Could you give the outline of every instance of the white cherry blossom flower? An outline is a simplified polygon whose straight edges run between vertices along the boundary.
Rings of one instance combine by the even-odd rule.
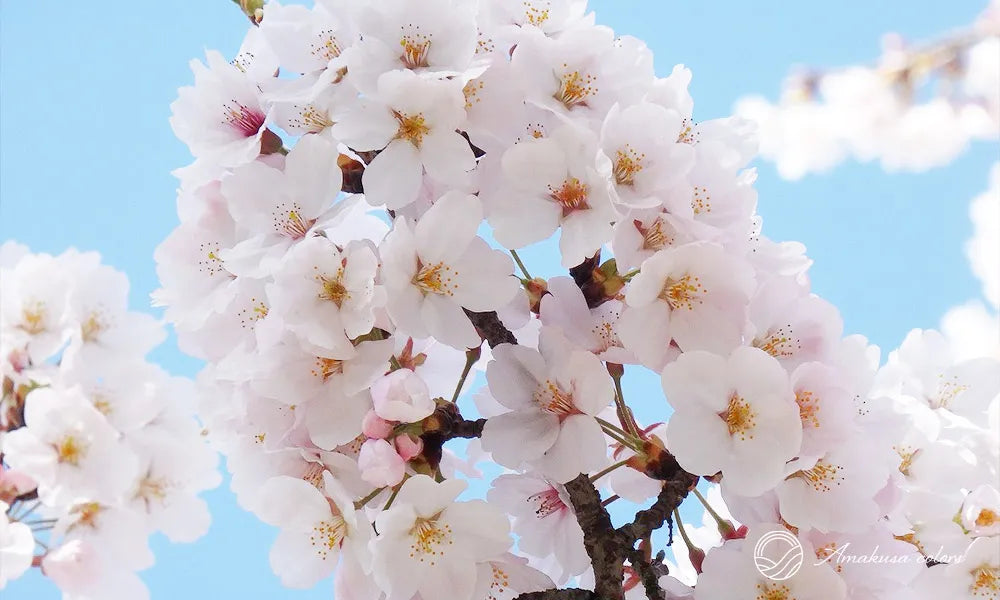
[[[455,498],[465,489],[466,484],[459,480],[448,480],[438,484],[426,475],[414,475],[403,484],[392,506],[378,515],[375,522],[379,535],[371,542],[373,578],[386,593],[389,600],[408,599],[417,593],[426,598],[432,598],[444,591],[456,600],[472,600],[477,580],[476,563],[501,558],[510,546],[509,525],[505,517],[482,501],[455,502]]]
[[[460,349],[476,347],[482,343],[471,322],[462,310],[487,311],[502,307],[513,297],[518,288],[518,281],[513,276],[513,263],[509,257],[489,247],[475,232],[482,219],[481,206],[476,198],[455,192],[441,197],[414,227],[405,218],[398,218],[381,247],[382,263],[382,282],[387,292],[387,307],[389,314],[399,327],[412,336],[425,337],[432,335],[443,343]]]
[[[487,419],[482,438],[483,448],[492,453],[497,463],[514,468],[527,462],[557,483],[565,483],[580,474],[598,470],[607,463],[607,448],[601,428],[595,416],[612,402],[615,393],[611,378],[594,355],[569,345],[557,330],[543,329],[538,351],[520,346],[502,344],[494,348],[494,361],[487,366],[487,378],[492,396],[509,411]]]
[[[643,364],[655,368],[660,368],[666,363],[671,338],[682,351],[699,350],[727,353],[740,344],[746,320],[748,298],[753,285],[752,272],[740,256],[727,254],[721,246],[703,241],[658,252],[642,264],[641,271],[631,282],[626,293],[627,307],[619,319],[618,332],[626,348],[634,352]]]
[[[663,389],[675,412],[668,423],[667,434],[671,451],[685,470],[697,474],[710,475],[722,471],[724,487],[739,495],[756,496],[777,486],[785,475],[785,463],[799,453],[802,436],[802,425],[787,374],[777,361],[759,349],[740,347],[727,358],[702,351],[685,352],[663,370]]]

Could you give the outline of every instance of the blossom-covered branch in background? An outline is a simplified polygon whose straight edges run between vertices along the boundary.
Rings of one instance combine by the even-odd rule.
[[[205,442],[194,416],[196,388],[191,380],[173,377],[143,358],[165,338],[164,326],[150,315],[128,311],[128,280],[124,274],[100,263],[100,255],[69,250],[58,256],[30,253],[27,248],[9,241],[0,247],[0,371],[4,383],[0,403],[0,589],[31,567],[38,567],[70,598],[138,600],[150,596],[136,572],[154,564],[147,538],[159,531],[175,542],[191,542],[208,531],[210,517],[207,505],[197,494],[218,485],[217,456]]]
[[[887,35],[883,41],[883,52],[875,66],[853,66],[834,69],[805,69],[788,76],[777,104],[758,96],[749,96],[738,100],[735,112],[759,125],[761,157],[775,162],[779,174],[786,179],[798,179],[807,174],[828,171],[845,160],[878,161],[886,171],[921,171],[949,164],[975,140],[996,140],[1000,135],[1000,4],[994,0],[971,27],[926,44],[910,44],[897,35]]]

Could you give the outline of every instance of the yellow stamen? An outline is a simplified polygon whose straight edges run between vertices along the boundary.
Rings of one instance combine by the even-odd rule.
[[[749,439],[754,439],[753,431],[756,424],[756,415],[749,403],[741,397],[734,393],[730,398],[727,409],[719,415],[727,425],[728,431],[730,436],[739,436],[742,441]]]

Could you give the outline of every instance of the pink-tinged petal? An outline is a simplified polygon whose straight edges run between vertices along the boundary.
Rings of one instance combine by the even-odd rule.
[[[327,207],[331,205],[341,191],[342,183],[342,173],[337,163],[338,153],[334,144],[325,138],[318,135],[306,135],[299,139],[286,158],[284,173],[289,182],[293,182],[298,192],[296,199],[303,204],[302,208],[307,218],[315,218]]]
[[[487,365],[486,376],[490,391],[497,402],[506,407],[515,410],[534,406],[533,395],[539,384],[546,379],[546,365],[541,355],[533,349],[511,344],[501,344],[493,349],[494,360]]]
[[[671,313],[666,303],[657,302],[649,305],[625,307],[618,321],[615,325],[615,329],[624,347],[635,355],[642,364],[650,368],[659,369],[665,364],[670,351]]]
[[[367,166],[362,177],[362,183],[368,202],[375,206],[384,205],[391,210],[399,209],[411,203],[417,197],[422,181],[423,171],[416,148],[408,142],[398,140],[392,142]]]
[[[482,443],[484,450],[490,451],[497,462],[510,468],[519,468],[523,462],[536,460],[552,447],[559,435],[560,428],[558,419],[555,415],[538,410],[528,410],[501,414],[487,420],[482,435]]]
[[[694,414],[675,412],[669,420],[667,430],[668,448],[675,456],[682,467],[693,474],[704,475],[712,475],[722,469],[731,451],[732,441],[725,422],[715,415]]]
[[[509,549],[512,543],[509,533],[510,528],[509,520],[494,507],[481,500],[475,500],[453,504],[448,507],[442,515],[452,525],[457,542],[472,550],[476,561],[488,560],[499,556]]]
[[[506,253],[490,248],[486,242],[477,237],[472,240],[461,260],[455,267],[457,283],[453,299],[465,308],[480,312],[500,309],[511,301],[520,288],[520,282],[513,274],[514,263]]]
[[[454,348],[463,350],[479,346],[483,342],[469,319],[459,305],[442,296],[428,293],[421,308],[421,315],[430,333],[440,341]]]
[[[662,374],[661,382],[668,401],[676,411],[700,410],[718,413],[723,411],[727,408],[733,388],[728,379],[728,364],[725,358],[708,352],[696,351],[682,353],[675,361],[665,367]]]
[[[369,151],[381,149],[391,142],[399,128],[399,123],[393,116],[389,109],[382,104],[363,100],[358,104],[358,108],[339,120],[332,128],[332,133],[334,137],[357,151]]]
[[[478,228],[483,218],[482,207],[477,197],[453,190],[439,198],[418,222],[415,228],[415,240],[419,255],[424,263],[452,262],[460,258],[475,237]]]
[[[546,454],[537,461],[539,468],[548,476],[558,483],[565,483],[581,473],[589,473],[599,470],[607,465],[607,445],[601,428],[594,418],[586,415],[572,415],[563,420],[557,440]]]
[[[330,394],[314,398],[303,407],[306,413],[305,420],[310,439],[319,447],[326,450],[332,450],[338,446],[348,443],[360,435],[365,414],[373,407],[368,393],[361,393],[351,396],[336,394]]]
[[[258,499],[255,503],[255,514],[267,524],[286,529],[307,531],[317,522],[330,517],[330,508],[322,493],[310,483],[299,478],[288,476],[276,476],[266,480],[257,493]]]
[[[453,131],[433,131],[423,139],[420,150],[420,155],[424,166],[428,174],[435,179],[444,183],[460,183],[476,166],[476,160],[468,141],[464,137]]]
[[[278,576],[284,586],[297,589],[306,589],[314,587],[319,581],[333,573],[338,561],[340,550],[338,546],[330,549],[320,545],[323,541],[312,542],[308,533],[298,531],[282,530],[277,537],[269,552],[269,562],[272,569]]]
[[[675,342],[683,351],[702,350],[723,354],[727,354],[741,344],[743,328],[746,322],[744,309],[721,309],[714,306],[702,306],[692,310],[680,309],[672,312],[672,335]]]
[[[519,192],[511,191],[509,195],[504,194],[501,199],[490,206],[488,221],[493,229],[494,238],[504,247],[516,249],[548,238],[558,229],[562,209],[555,203],[529,196],[518,196]]]
[[[595,416],[614,401],[615,391],[613,381],[601,361],[594,355],[588,352],[576,351],[570,355],[570,369],[574,375],[573,398],[574,405],[583,413]]]
[[[567,177],[568,169],[565,153],[557,142],[546,138],[528,140],[517,144],[506,151],[501,160],[504,175],[510,185],[521,192],[536,195],[544,195],[550,185],[557,187]]]

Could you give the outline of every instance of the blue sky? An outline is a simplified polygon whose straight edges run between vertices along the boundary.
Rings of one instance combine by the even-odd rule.
[[[212,47],[231,55],[238,47],[247,22],[229,0],[94,3],[59,0],[0,1],[0,240],[14,238],[37,250],[56,253],[70,246],[101,252],[106,262],[126,272],[132,281],[132,307],[147,308],[149,293],[157,287],[152,251],[176,224],[172,170],[190,161],[185,147],[172,136],[167,120],[177,87],[191,83],[188,61]],[[875,165],[844,164],[829,174],[792,182],[780,181],[771,165],[761,164],[757,187],[766,233],[772,238],[804,241],[816,263],[812,270],[814,289],[842,309],[848,333],[863,333],[886,350],[898,344],[911,327],[934,327],[947,308],[980,294],[961,248],[972,229],[967,216],[968,199],[985,189],[989,165],[998,158],[997,145],[980,143],[949,167],[921,174],[884,175]],[[881,33],[895,30],[912,39],[925,39],[971,22],[985,1],[844,0],[840,2],[599,0],[591,3],[601,23],[645,40],[655,52],[658,73],[665,76],[676,62],[688,65],[694,72],[695,117],[700,120],[728,115],[736,98],[752,92],[775,97],[784,76],[793,64],[828,66],[869,61],[878,54]],[[211,533],[196,544],[171,546],[156,539],[157,565],[143,574],[155,598],[238,598],[242,600],[331,598],[329,581],[310,591],[284,590],[270,572],[266,556],[274,532],[237,508],[226,488],[208,494],[215,517]],[[7,587],[2,600],[48,600],[60,597],[54,587],[33,574]],[[193,375],[198,365],[167,344],[153,358],[177,374]],[[653,377],[627,381],[626,395],[652,394]],[[527,251],[526,262],[551,260],[538,251]]]

